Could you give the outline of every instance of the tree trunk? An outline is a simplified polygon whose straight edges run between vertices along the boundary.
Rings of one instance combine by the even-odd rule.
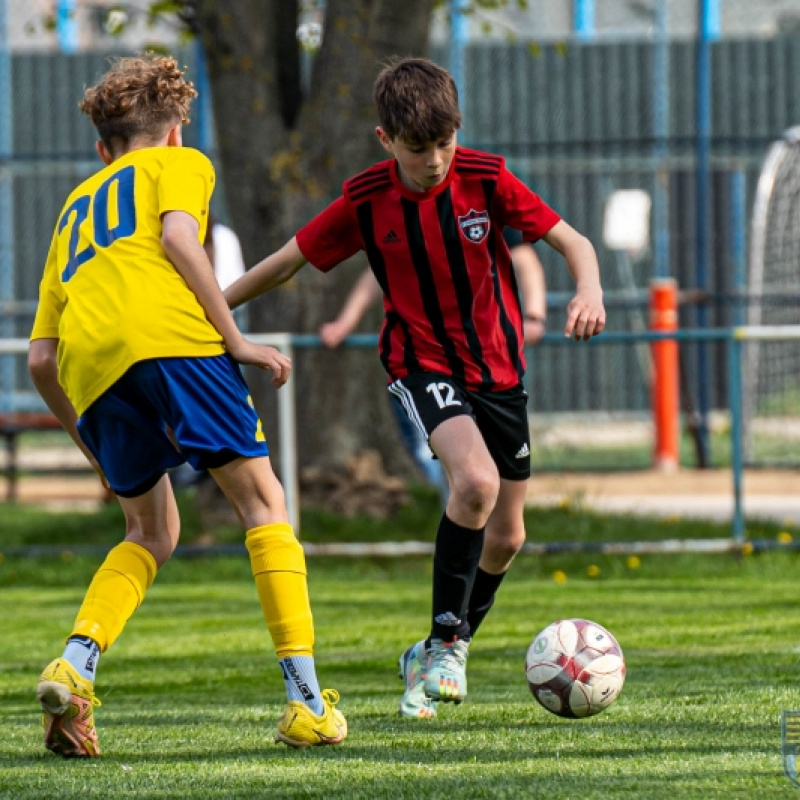
[[[425,55],[434,0],[328,0],[322,45],[315,57],[308,95],[301,99],[296,0],[239,0],[221,5],[211,0],[197,0],[196,12],[207,57],[226,198],[233,225],[240,237],[247,264],[253,264],[279,247],[316,213],[340,194],[342,180],[386,156],[376,141],[372,86],[379,70],[391,55]],[[293,378],[296,392],[300,465],[338,463],[365,448],[379,449],[390,472],[408,472],[411,463],[401,450],[388,404],[385,376],[374,347],[326,351],[315,348],[295,351]],[[359,256],[324,276],[308,265],[289,283],[250,304],[250,328],[257,332],[284,331],[316,334],[321,324],[333,318],[366,261]],[[276,448],[275,396],[266,376],[251,373],[247,373],[274,452]],[[377,332],[380,315],[377,309],[362,326],[363,332]]]

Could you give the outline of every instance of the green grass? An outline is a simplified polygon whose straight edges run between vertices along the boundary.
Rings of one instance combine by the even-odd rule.
[[[90,762],[64,762],[43,750],[34,693],[37,674],[59,649],[101,555],[84,555],[78,545],[110,546],[121,538],[122,517],[113,504],[94,514],[52,514],[0,504],[0,614],[3,646],[0,650],[0,688],[5,734],[0,749],[0,797],[29,798],[370,798],[610,798],[788,797],[793,789],[781,772],[779,710],[799,708],[800,611],[796,581],[800,557],[795,551],[709,556],[642,556],[638,563],[623,556],[569,554],[518,558],[472,651],[469,700],[460,707],[444,707],[435,722],[400,721],[395,714],[401,687],[394,664],[398,652],[425,632],[430,593],[429,559],[309,559],[310,585],[317,629],[319,670],[323,683],[340,689],[352,732],[342,747],[299,753],[274,745],[271,738],[282,707],[282,687],[245,558],[175,559],[165,566],[147,599],[112,650],[103,657],[96,688],[104,706],[96,713],[104,758]],[[568,721],[551,716],[537,705],[527,689],[521,664],[533,635],[553,619],[569,616],[593,618],[617,634],[627,657],[628,677],[621,698],[606,712],[590,720]],[[588,514],[576,506],[527,512],[531,541],[613,541],[730,536],[729,524]],[[347,519],[305,508],[302,537],[311,541],[431,539],[440,512],[435,494],[419,487],[395,520]],[[181,497],[185,544],[209,535],[189,493]],[[47,557],[33,559],[16,556],[10,548],[21,545],[54,545]],[[781,526],[750,524],[751,538],[775,539]],[[213,531],[216,541],[242,541],[240,530]]]
[[[635,570],[624,557],[519,557],[472,649],[469,698],[461,707],[444,707],[437,721],[406,721],[395,716],[401,685],[396,676],[396,654],[426,630],[430,573],[428,560],[310,560],[310,585],[317,629],[318,666],[323,683],[340,689],[352,732],[342,747],[296,752],[271,743],[282,705],[282,687],[245,558],[175,560],[166,565],[144,604],[100,666],[97,689],[104,705],[96,712],[104,758],[90,762],[65,762],[44,751],[33,692],[39,670],[59,651],[97,559],[85,557],[27,560],[24,569],[10,556],[0,563],[0,613],[3,635],[0,665],[4,734],[0,748],[0,796],[12,798],[272,798],[513,798],[773,798],[794,796],[781,768],[779,715],[781,708],[799,708],[800,605],[797,601],[798,555],[777,551],[741,558],[730,556],[643,557]],[[568,616],[589,617],[615,632],[627,656],[628,676],[621,698],[603,714],[585,721],[560,720],[537,706],[527,688],[522,667],[525,650],[535,634],[551,620]],[[593,562],[602,570],[595,580],[585,576]],[[552,580],[556,569],[567,573],[565,584]]]

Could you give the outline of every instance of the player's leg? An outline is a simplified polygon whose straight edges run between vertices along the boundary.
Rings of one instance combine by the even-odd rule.
[[[100,703],[94,696],[94,681],[100,655],[114,643],[128,620],[141,603],[159,568],[173,551],[179,536],[179,517],[166,470],[182,460],[156,420],[133,404],[130,381],[122,379],[89,409],[78,424],[81,434],[98,460],[112,488],[117,494],[126,516],[126,539],[111,550],[90,583],[62,656],[49,664],[42,673],[36,694],[42,706],[46,747],[61,755],[79,757],[100,755],[92,708]]]
[[[339,743],[346,735],[346,721],[335,707],[339,695],[333,690],[319,690],[313,656],[314,630],[308,593],[304,553],[288,520],[283,489],[273,472],[262,426],[238,365],[227,355],[203,358],[161,360],[158,365],[169,394],[171,415],[167,418],[178,446],[195,469],[207,469],[228,499],[246,531],[246,544],[261,605],[282,669],[289,703],[278,729],[278,740],[297,747]]]
[[[283,489],[273,472],[263,429],[238,366],[228,355],[207,358],[162,360],[159,365],[168,386],[171,407],[177,409],[169,420],[177,445],[196,469],[207,469],[228,499],[246,531],[246,542],[260,602],[283,672],[289,705],[278,730],[278,739],[298,747],[338,743],[347,735],[345,719],[334,707],[339,696],[332,690],[319,690],[313,658],[314,630],[308,593],[304,553],[288,520]]]
[[[468,637],[467,604],[483,544],[483,529],[496,499],[499,486],[497,470],[473,418],[469,400],[459,386],[447,376],[435,374],[417,374],[397,381],[388,388],[400,400],[410,419],[430,436],[430,444],[443,466],[449,485],[449,498],[437,531],[434,550],[432,622],[429,637],[407,649],[400,657],[400,671],[406,682],[406,689],[399,708],[402,716],[431,717],[436,711],[435,700],[460,702],[466,694],[465,666],[469,643]],[[427,694],[434,702],[425,707],[420,702]]]
[[[527,395],[520,387],[509,391],[487,395],[470,395],[477,421],[501,477],[498,498],[486,526],[483,550],[469,601],[468,616],[471,637],[473,636],[493,604],[495,595],[514,557],[525,542],[524,507],[530,470],[530,436],[527,412]]]
[[[493,605],[496,593],[514,557],[525,542],[525,531],[523,514],[527,488],[527,481],[501,479],[498,499],[486,526],[483,550],[470,597],[468,609],[468,618],[471,636],[475,635],[481,623]]]
[[[246,543],[262,611],[275,648],[284,680],[288,703],[286,711],[279,725],[276,740],[297,747],[340,743],[345,738],[347,730],[345,717],[334,707],[339,698],[335,690],[321,690],[317,679],[314,658],[314,627],[308,591],[305,559],[303,550],[288,520],[283,489],[273,472],[268,457],[256,458],[239,458],[210,472],[234,508],[246,531]]]
[[[446,420],[436,427],[431,434],[431,445],[442,463],[448,478],[450,490],[448,502],[437,531],[434,550],[432,622],[428,665],[423,687],[427,695],[438,700],[461,702],[467,695],[466,664],[470,639],[468,604],[483,547],[485,525],[495,503],[499,489],[499,476],[480,432],[471,416],[464,414]]]

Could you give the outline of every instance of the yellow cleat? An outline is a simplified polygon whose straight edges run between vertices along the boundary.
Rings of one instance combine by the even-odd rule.
[[[41,674],[37,690],[37,698],[42,707],[45,746],[54,753],[67,757],[98,757],[100,753],[93,715],[93,707],[101,705],[100,701],[95,697],[92,682],[82,678],[72,665],[63,658],[58,658],[49,664]]]
[[[335,689],[324,689],[322,695],[324,710],[322,716],[316,716],[307,705],[300,701],[294,700],[289,701],[286,709],[279,723],[275,741],[284,743],[295,748],[304,748],[312,746],[335,745],[343,741],[348,731],[346,719],[335,707],[341,697]]]

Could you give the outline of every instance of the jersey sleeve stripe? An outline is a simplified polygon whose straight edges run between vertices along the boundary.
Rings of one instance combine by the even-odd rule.
[[[350,190],[349,197],[352,202],[359,202],[373,194],[391,188],[391,181],[387,180],[375,183],[358,190]]]

